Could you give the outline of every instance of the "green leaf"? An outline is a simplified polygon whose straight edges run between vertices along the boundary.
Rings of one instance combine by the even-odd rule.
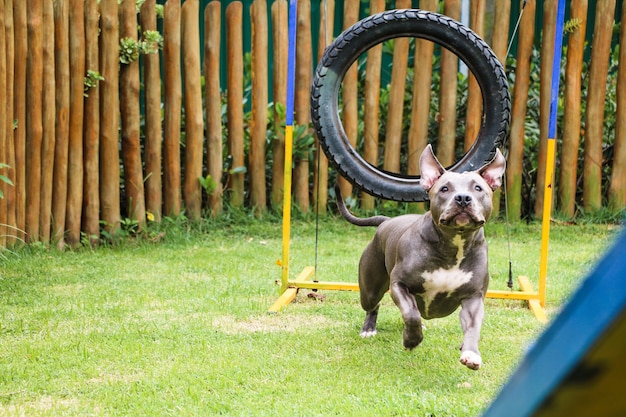
[[[0,181],[12,186],[13,185],[14,185],[10,178],[9,178],[4,175],[0,175]]]
[[[244,166],[238,166],[240,167],[235,167],[230,170],[229,173],[232,174],[243,174],[247,173],[247,168]]]
[[[210,176],[212,175],[208,175],[205,177],[199,177],[199,181],[202,187],[206,192],[210,194],[211,193],[216,189],[217,185],[216,181]]]

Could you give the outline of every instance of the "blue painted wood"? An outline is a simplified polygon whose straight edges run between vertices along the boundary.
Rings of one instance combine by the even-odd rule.
[[[519,367],[484,414],[483,417],[529,417],[534,415],[550,396],[554,396],[563,382],[581,362],[592,347],[597,344],[609,330],[614,328],[619,320],[626,320],[626,232],[623,232],[612,247],[569,300],[559,315],[528,352]],[[613,400],[620,403],[626,402],[623,396]]]

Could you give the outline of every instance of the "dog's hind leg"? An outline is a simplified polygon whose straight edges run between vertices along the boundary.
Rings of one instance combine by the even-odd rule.
[[[364,323],[362,329],[360,333],[361,337],[365,338],[374,336],[376,333],[376,325],[379,307],[378,305],[373,311],[367,311]]]

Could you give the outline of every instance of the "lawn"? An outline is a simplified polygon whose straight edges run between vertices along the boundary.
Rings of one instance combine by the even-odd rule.
[[[208,222],[192,228],[172,227],[143,239],[129,239],[113,246],[62,252],[36,247],[0,253],[0,416],[220,416],[478,416],[485,409],[543,327],[521,301],[488,300],[481,344],[484,366],[478,371],[470,371],[458,363],[461,332],[457,314],[426,323],[425,342],[412,352],[401,347],[402,321],[398,310],[387,296],[380,313],[378,336],[363,341],[358,334],[364,316],[355,293],[301,291],[295,301],[275,315],[266,312],[277,298],[281,271],[276,261],[281,257],[281,224],[275,220],[247,221],[242,223]],[[547,313],[552,318],[617,234],[617,227],[602,225],[558,226],[551,229]],[[358,228],[338,219],[323,219],[318,227],[317,278],[330,281],[355,281],[360,253],[375,230]],[[513,274],[529,276],[535,285],[538,273],[541,225],[514,224],[510,229]],[[508,276],[508,247],[506,225],[494,221],[485,230],[490,246],[491,289],[505,289]],[[292,225],[291,275],[316,262],[315,222],[299,220]]]

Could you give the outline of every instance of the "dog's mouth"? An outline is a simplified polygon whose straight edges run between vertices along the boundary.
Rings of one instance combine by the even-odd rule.
[[[455,212],[443,214],[440,218],[440,224],[444,226],[456,228],[477,228],[482,227],[485,223],[485,219],[476,215],[476,214],[470,211],[461,210]]]

